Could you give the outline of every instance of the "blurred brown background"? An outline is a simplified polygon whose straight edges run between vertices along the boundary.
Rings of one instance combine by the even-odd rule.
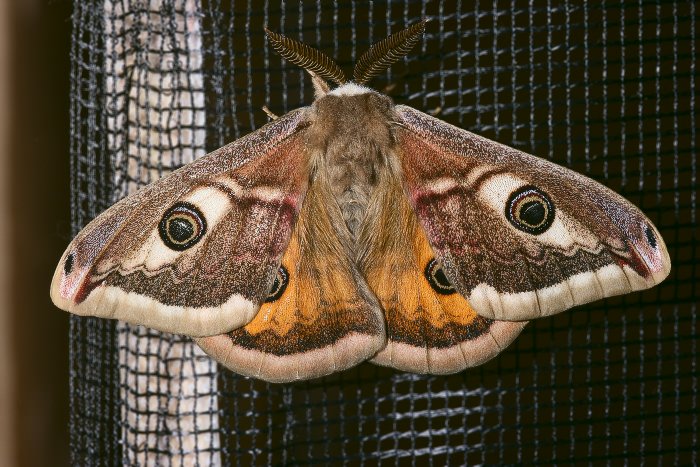
[[[70,4],[69,0],[0,0],[0,200],[0,269],[0,437],[0,466],[68,466],[68,316],[51,305],[48,292],[52,272],[60,255],[70,238],[68,128],[69,104]]]

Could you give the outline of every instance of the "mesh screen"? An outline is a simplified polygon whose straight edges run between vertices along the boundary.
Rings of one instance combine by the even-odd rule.
[[[266,2],[215,0],[95,0],[74,2],[71,89],[72,217],[74,233],[112,202],[169,171],[266,123],[263,105],[280,114],[312,101],[311,81],[299,69],[280,60],[264,40],[263,26],[302,40],[332,55],[346,71],[370,44],[425,17],[430,19],[425,37],[408,57],[371,83],[397,101],[435,114],[450,123],[575,169],[611,187],[642,208],[660,230],[669,248],[674,270],[661,287],[599,302],[531,323],[508,350],[484,366],[450,376],[420,376],[365,364],[340,374],[303,383],[276,386],[241,377],[217,367],[185,338],[105,320],[74,317],[71,322],[71,462],[78,465],[155,464],[420,463],[497,463],[567,461],[616,463],[625,458],[674,465],[698,462],[698,327],[696,312],[700,266],[697,237],[696,9],[694,2],[649,1],[600,3],[535,1],[417,2],[289,2],[280,7]]]

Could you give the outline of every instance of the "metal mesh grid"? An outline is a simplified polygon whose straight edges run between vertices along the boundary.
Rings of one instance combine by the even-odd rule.
[[[693,2],[640,1],[636,2],[483,2],[305,2],[276,5],[218,0],[74,1],[71,106],[72,215],[74,232],[132,187],[141,186],[191,157],[213,149],[266,123],[263,105],[280,114],[312,101],[309,78],[277,58],[263,39],[263,25],[319,47],[347,69],[371,43],[422,18],[430,18],[425,38],[407,58],[371,84],[396,99],[474,132],[566,165],[606,184],[642,208],[658,227],[668,244],[674,269],[664,284],[649,291],[603,301],[531,323],[510,349],[485,366],[448,377],[419,376],[365,364],[344,373],[304,383],[272,386],[225,371],[182,372],[209,363],[180,338],[95,319],[71,319],[71,448],[73,465],[154,463],[161,465],[203,464],[372,463],[507,463],[521,461],[617,462],[641,457],[650,463],[698,463],[698,325],[696,315],[700,256],[697,249],[696,29],[697,8]],[[189,396],[181,389],[185,375],[208,403],[194,411],[182,407]],[[203,106],[179,97],[203,93]],[[127,336],[145,336],[149,345],[132,344]],[[183,410],[189,414],[192,427],[179,424]],[[136,366],[124,354],[151,363]],[[201,110],[203,121],[184,116]],[[136,127],[149,136],[128,132]]]

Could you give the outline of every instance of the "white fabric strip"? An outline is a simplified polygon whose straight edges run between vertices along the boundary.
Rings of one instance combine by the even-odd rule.
[[[104,9],[106,32],[105,55],[108,144],[115,161],[115,196],[119,198],[158,178],[162,170],[186,163],[205,153],[205,107],[202,68],[202,41],[197,0],[105,0]],[[217,393],[216,366],[190,339],[120,322],[118,326],[121,400],[123,421],[122,440],[124,463],[131,465],[221,465]]]

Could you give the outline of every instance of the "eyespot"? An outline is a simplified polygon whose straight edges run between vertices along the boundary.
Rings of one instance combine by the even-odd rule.
[[[181,251],[188,249],[199,241],[206,231],[206,222],[201,212],[194,205],[184,202],[180,202],[173,205],[163,216],[159,224],[159,233],[161,238],[165,245],[174,250]]]
[[[444,295],[449,295],[453,294],[457,291],[446,276],[440,262],[433,258],[427,263],[424,274],[428,282],[437,293]]]
[[[277,300],[282,296],[285,291],[288,284],[289,278],[288,272],[286,268],[282,265],[280,265],[270,291],[265,301],[266,302],[273,302]]]
[[[69,275],[70,274],[72,270],[74,265],[75,255],[74,253],[70,253],[66,258],[66,259],[64,263],[64,271],[65,275]]]
[[[505,208],[505,216],[513,226],[522,231],[536,235],[541,234],[548,230],[554,221],[555,213],[554,205],[548,195],[534,186],[525,186],[512,193],[507,202]]]
[[[654,232],[650,225],[646,225],[645,228],[645,232],[646,238],[649,244],[652,248],[656,249],[658,243]]]

